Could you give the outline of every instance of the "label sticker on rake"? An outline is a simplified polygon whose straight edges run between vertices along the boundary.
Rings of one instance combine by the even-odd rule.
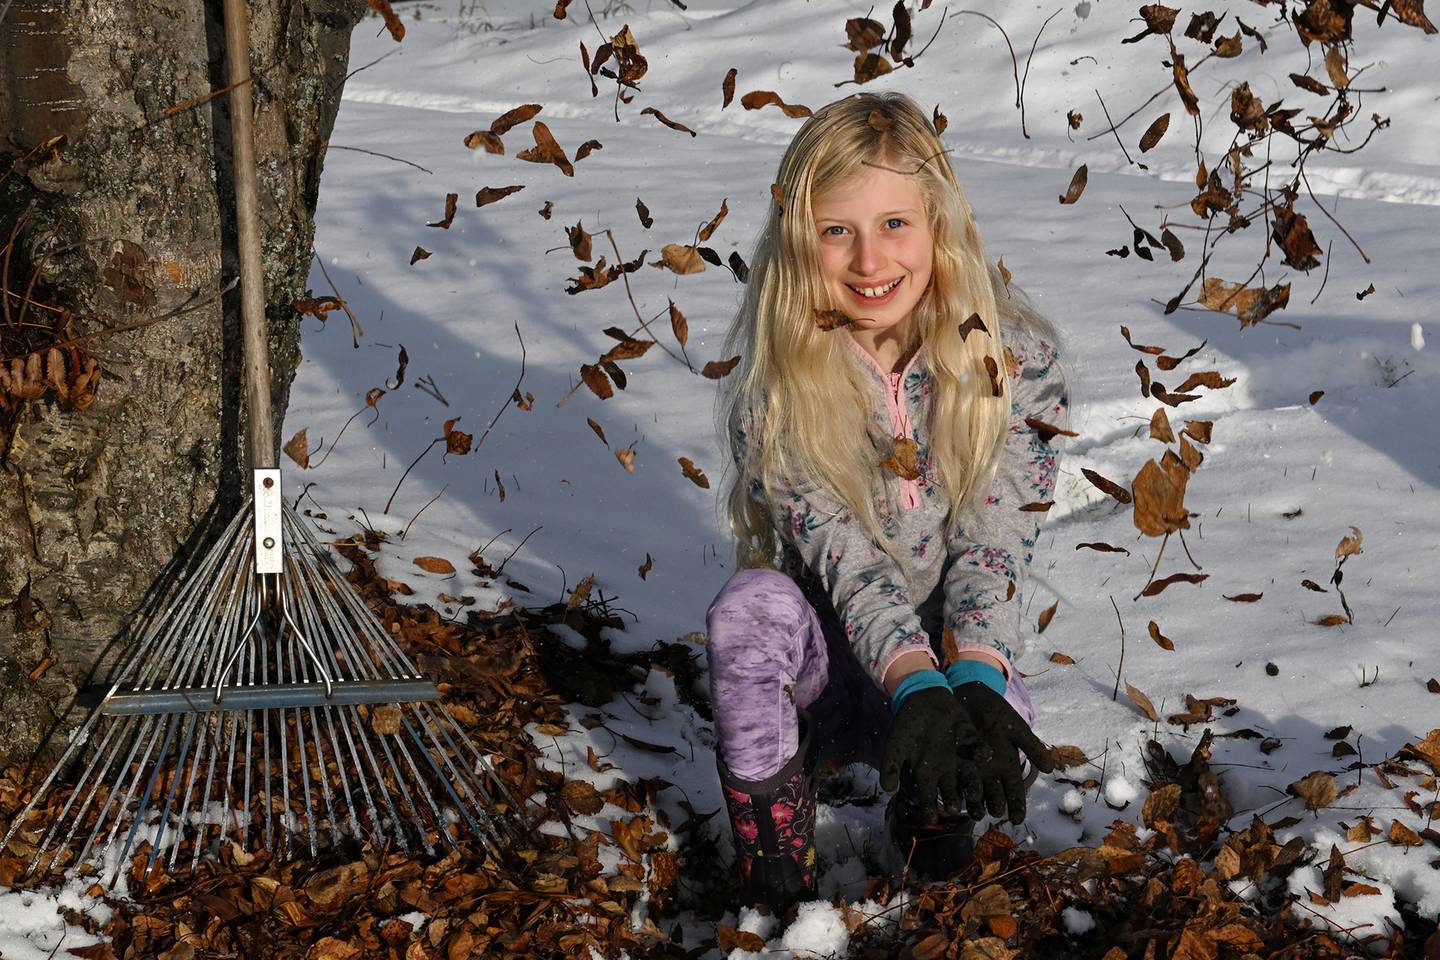
[[[254,487],[254,517],[256,573],[279,573],[283,571],[282,512],[280,469],[257,469],[253,471]]]

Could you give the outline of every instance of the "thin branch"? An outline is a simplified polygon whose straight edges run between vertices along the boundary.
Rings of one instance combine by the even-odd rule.
[[[141,329],[182,315],[202,308],[218,300],[235,287],[238,282],[238,275],[215,293],[200,302],[192,302],[199,294],[198,289],[180,306],[162,315],[122,326],[104,328],[66,340],[47,345],[39,350],[13,357],[0,358],[0,362],[6,362],[53,348],[61,348],[75,345],[88,340]]]
[[[423,511],[439,499],[448,488],[448,483],[429,501],[413,516],[400,535],[400,540],[404,541],[409,530],[415,521]]]
[[[253,72],[244,79],[195,97],[165,109],[158,118],[140,123],[135,129],[143,130],[169,118],[194,108],[215,98],[229,93],[241,86],[252,82],[256,77],[263,76],[268,67],[258,72]]]
[[[1027,64],[1019,85],[1019,106],[1021,114],[1022,134],[1024,138],[1029,139],[1029,135],[1026,129],[1023,93],[1031,62],[1040,37],[1047,26],[1062,10],[1058,9],[1044,21],[1035,36],[1030,53],[1027,58]]]
[[[1112,594],[1109,598],[1115,611],[1120,628],[1121,646],[1121,651],[1119,663],[1117,667],[1115,687],[1112,693],[1112,703],[1118,699],[1118,690],[1123,670],[1123,663],[1125,652],[1125,633],[1123,624],[1123,620],[1120,615]]]
[[[329,144],[327,149],[334,150],[348,150],[396,161],[418,169],[428,174],[433,174],[433,171],[419,164],[391,155],[356,147],[341,145]]]
[[[959,14],[970,14],[978,16],[988,21],[1000,31],[1007,44],[1012,60],[1012,68],[1016,90],[1016,107],[1023,111],[1021,93],[1021,86],[1019,74],[1018,63],[1013,45],[1003,27],[993,18],[986,14],[979,11],[965,9],[956,12]]]
[[[1371,263],[1370,258],[1345,228],[1323,205],[1315,196],[1308,182],[1308,176],[1302,166],[1299,172],[1308,193],[1312,200],[1351,243],[1367,264]]]
[[[1325,261],[1325,270],[1322,278],[1322,282],[1317,292],[1310,302],[1311,306],[1315,304],[1323,291],[1328,280],[1328,276],[1331,259],[1331,252],[1333,249],[1333,239],[1327,245]]]
[[[1117,142],[1126,158],[1128,163],[1135,164],[1118,135],[1118,130],[1108,114],[1108,110],[1105,105],[1103,100],[1097,88],[1094,91],[1110,126],[1109,130],[1114,134]]]
[[[420,461],[437,444],[445,441],[445,437],[440,437],[432,440],[422,452],[405,470],[389,498],[382,513],[387,514],[399,489],[404,480],[413,469]]]
[[[516,334],[520,342],[522,353],[520,374],[510,396],[506,398],[503,404],[479,438],[474,444],[474,449],[478,450],[499,419],[509,407],[514,397],[518,392],[524,378],[527,353],[518,325],[518,319],[515,323]]]
[[[358,337],[364,335],[364,331],[356,317],[349,307],[346,299],[341,295],[326,269],[323,258],[312,243],[312,253],[326,281],[352,325],[352,346],[358,349]]]

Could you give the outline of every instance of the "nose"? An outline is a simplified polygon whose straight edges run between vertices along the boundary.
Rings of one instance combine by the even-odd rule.
[[[852,252],[851,271],[859,276],[870,277],[878,273],[886,262],[878,238],[866,233],[857,233]]]

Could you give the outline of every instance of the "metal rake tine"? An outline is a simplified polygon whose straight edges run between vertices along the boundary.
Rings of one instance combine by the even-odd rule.
[[[410,853],[411,849],[405,834],[404,826],[384,778],[384,772],[372,748],[357,707],[348,705],[345,710],[350,722],[345,726],[347,738],[351,738],[351,730],[358,740],[369,763],[375,784],[387,811],[397,842],[405,853]],[[362,785],[366,781],[362,778]]]
[[[434,855],[434,848],[429,840],[423,819],[414,802],[400,766],[396,761],[386,736],[378,733],[374,735],[387,758],[390,770],[394,770],[396,786],[415,826],[416,832],[422,846],[428,855]]]
[[[115,879],[126,861],[135,836],[142,821],[150,799],[163,767],[163,760],[169,749],[178,715],[171,714],[167,716],[164,741],[157,762],[153,767],[138,809],[135,814],[118,858],[115,870],[106,886],[113,887]],[[116,827],[120,822],[117,812]],[[147,749],[146,760],[149,753]]]
[[[175,769],[159,819],[158,829],[150,851],[142,877],[147,877],[161,850],[163,841],[169,825],[169,816],[194,738],[194,733],[198,714],[190,713],[186,717],[185,731]],[[152,776],[152,784],[161,767],[157,765],[156,771]]]
[[[421,752],[429,762],[437,780],[449,794],[459,813],[467,822],[480,840],[499,856],[499,843],[504,843],[492,826],[492,819],[475,800],[476,785],[467,781],[463,772],[457,769],[436,736],[436,728],[420,715],[420,707],[427,704],[411,704],[413,711],[416,715],[418,726],[426,731],[434,750],[421,744]],[[468,804],[455,789],[457,781],[470,796]],[[434,760],[436,751],[450,772],[448,776]],[[479,815],[484,827],[470,814],[472,809]],[[412,735],[419,741],[421,736],[414,728],[410,728]],[[448,738],[448,732],[441,731]]]
[[[145,717],[140,735],[132,739],[130,751],[122,765],[119,779],[123,780],[126,775],[122,772],[131,766],[142,742],[148,738],[149,742],[144,755],[130,777],[130,786],[119,806],[110,834],[106,842],[107,846],[113,842],[124,814],[140,778],[140,771],[148,760],[158,738],[158,716]],[[84,863],[91,847],[104,827],[107,814],[120,792],[118,783],[108,793],[105,802],[97,816],[95,823],[77,859],[78,863]]]

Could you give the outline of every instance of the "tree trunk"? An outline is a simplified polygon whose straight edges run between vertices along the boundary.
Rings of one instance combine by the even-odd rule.
[[[165,110],[225,86],[223,26],[220,0],[14,0],[0,17],[0,264],[0,667],[0,765],[27,760],[45,743],[47,756],[82,717],[74,693],[104,681],[124,645],[123,627],[143,600],[166,581],[165,569],[177,555],[203,547],[208,518],[230,511],[244,482],[237,289],[218,300],[216,292],[236,276],[228,96],[222,94],[166,118]],[[248,0],[268,326],[277,432],[299,354],[298,317],[291,304],[306,291],[321,166],[346,73],[350,32],[365,10],[364,0]],[[188,301],[199,308],[128,331],[86,338],[87,334],[161,317]]]

